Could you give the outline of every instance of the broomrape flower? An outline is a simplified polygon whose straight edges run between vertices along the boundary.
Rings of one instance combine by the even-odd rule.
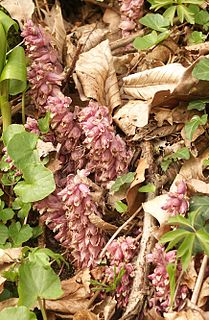
[[[167,312],[169,308],[170,304],[170,285],[169,276],[166,268],[169,263],[175,263],[176,259],[176,249],[166,253],[165,248],[157,243],[152,253],[147,256],[147,261],[151,263],[155,266],[154,272],[147,277],[152,281],[152,285],[155,289],[154,297],[150,301],[150,305],[155,306],[158,311],[163,312]],[[187,296],[188,290],[187,286],[181,285],[178,290],[175,300],[175,306],[178,307],[180,306]],[[180,264],[177,267],[177,276],[180,274],[181,268]]]
[[[109,262],[109,266],[106,266],[105,273],[106,278],[107,276],[107,283],[112,283],[122,270],[122,276],[116,288],[116,298],[119,306],[124,307],[127,305],[130,292],[134,275],[135,275],[134,266],[131,261],[133,260],[136,250],[136,246],[135,239],[129,236],[127,237],[122,236],[117,239],[112,241],[112,242],[107,248],[107,252],[106,254]]]
[[[117,176],[127,171],[127,169],[131,159],[131,152],[127,148],[125,142],[119,137],[121,136],[115,134],[108,108],[101,106],[95,102],[90,102],[87,108],[85,108],[78,114],[80,125],[85,135],[85,138],[83,143],[88,151],[87,158],[87,162],[86,169],[91,172],[95,174],[95,181],[104,184],[112,180],[115,180]]]
[[[76,176],[72,175],[68,175],[66,186],[59,194],[62,198],[68,211],[67,215],[68,225],[71,232],[71,242],[72,256],[74,257],[76,266],[79,268],[91,267],[91,268],[96,266],[99,255],[106,241],[104,235],[103,231],[98,228],[91,222],[89,217],[91,214],[95,214],[101,216],[97,203],[93,200],[89,186],[86,183],[86,179],[83,183],[83,177],[84,179],[86,174],[82,169]]]
[[[120,10],[121,14],[121,22],[120,27],[122,30],[122,35],[125,36],[127,36],[132,30],[133,32],[136,27],[138,22],[138,19],[142,16],[144,0],[120,0],[121,4]]]
[[[179,181],[177,187],[177,192],[174,193],[170,192],[168,193],[168,197],[169,197],[165,205],[162,206],[162,209],[167,211],[168,212],[173,216],[179,214],[184,214],[188,211],[189,205],[189,203],[187,193],[187,187],[185,182],[183,181]]]

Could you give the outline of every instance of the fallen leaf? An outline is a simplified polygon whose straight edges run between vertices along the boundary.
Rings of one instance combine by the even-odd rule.
[[[83,309],[87,309],[89,303],[90,293],[90,271],[86,268],[78,273],[73,277],[67,280],[61,281],[62,289],[64,292],[63,296],[59,299],[55,300],[46,300],[46,309],[48,310],[70,314],[74,314],[79,311]]]
[[[123,78],[123,88],[125,93],[135,98],[135,99],[148,100],[152,99],[155,94],[160,91],[168,90],[173,91],[176,87],[181,77],[184,73],[185,69],[182,65],[178,63],[170,64],[161,67],[157,67],[152,69],[133,74]]]
[[[73,316],[73,320],[94,320],[98,319],[96,315],[93,313],[87,310],[82,310],[78,312]]]
[[[108,24],[109,26],[109,28],[110,32],[117,31],[119,29],[119,25],[121,21],[121,19],[120,15],[116,12],[108,8],[107,8],[104,13],[103,18],[104,23]]]
[[[50,13],[46,12],[45,13],[45,17],[44,21],[46,24],[49,30],[51,35],[53,36],[57,49],[58,49],[59,55],[60,60],[62,60],[63,53],[63,49],[66,37],[66,32],[65,28],[62,14],[60,6],[58,2],[56,2],[56,3],[52,8],[50,11]]]
[[[92,311],[99,316],[100,319],[108,320],[112,319],[113,314],[114,315],[117,302],[114,297],[108,296],[106,296],[103,300],[98,303],[97,303],[91,308],[91,312]]]
[[[117,227],[116,226],[109,223],[105,221],[97,215],[92,213],[89,216],[89,218],[90,222],[96,226],[98,228],[108,232],[114,232],[119,228]]]
[[[78,42],[81,46],[82,44],[82,51],[85,52],[86,52],[95,47],[102,41],[105,39],[106,35],[108,32],[108,30],[97,28],[96,29],[96,25],[92,30],[87,30],[83,32],[81,37]]]
[[[87,100],[91,98],[97,101],[102,105],[108,106],[111,111],[121,103],[118,84],[116,75],[113,64],[113,60],[111,52],[109,45],[108,40],[105,40],[92,49],[87,52],[82,53],[79,58],[76,64],[75,71],[76,72],[73,76],[81,98]]]
[[[207,277],[204,281],[200,292],[197,305],[199,306],[197,307],[203,307],[207,301],[209,296],[209,277]]]
[[[65,58],[66,66],[70,68],[72,67],[73,62],[76,52],[76,46],[74,45],[73,44],[71,40],[71,35],[67,35],[66,38],[66,43],[65,41],[66,49],[66,53]]]
[[[1,2],[0,0],[0,5],[4,7],[9,13],[13,19],[17,20],[20,26],[22,27],[24,22],[25,22],[31,18],[35,8],[34,4],[32,0],[2,0]]]
[[[151,200],[147,201],[142,204],[144,211],[150,214],[155,218],[156,218],[160,225],[165,224],[170,216],[170,215],[167,211],[162,209],[162,207],[166,202],[168,198],[168,195],[160,195]]]
[[[50,152],[57,151],[57,147],[56,149],[53,144],[51,143],[53,142],[44,142],[43,140],[39,139],[38,140],[36,147],[40,158],[41,157],[46,157]]]
[[[9,249],[4,249],[6,250],[0,249],[0,265],[2,265],[14,262],[15,261],[20,258],[22,250],[22,248],[13,248]]]
[[[136,65],[140,57],[140,53],[136,52],[138,53],[130,53],[120,56],[113,56],[113,61],[115,70],[117,74],[124,74],[126,73]]]
[[[16,307],[18,304],[18,298],[10,298],[4,301],[1,301],[0,304],[0,311],[1,311],[6,308],[9,307]]]
[[[145,320],[163,320],[164,318],[160,316],[160,315],[156,310],[154,307],[153,308],[145,312]]]
[[[194,259],[192,259],[189,264],[187,269],[183,274],[183,276],[181,282],[182,286],[183,284],[187,285],[187,287],[191,290],[193,290],[196,283],[197,277],[197,273],[195,269],[194,263]]]
[[[205,312],[200,313],[200,312],[196,310],[192,310],[190,309],[186,311],[174,312],[168,313],[164,313],[164,318],[170,320],[206,320],[203,315],[204,313]]]
[[[137,192],[141,183],[145,181],[145,172],[146,170],[149,166],[146,159],[144,158],[140,158],[137,165],[136,173],[135,177],[128,190],[126,195],[126,199],[128,204],[128,211],[130,215],[138,209],[143,201],[144,201],[145,195],[145,194]]]
[[[119,109],[115,114],[113,118],[116,123],[126,135],[131,136],[129,135],[134,135],[136,131],[136,128],[141,128],[148,124],[150,108],[150,104],[149,102],[145,102],[138,100],[129,100],[129,102]]]
[[[198,179],[192,179],[187,181],[187,184],[190,190],[194,193],[199,193],[209,195],[209,184],[205,182]]]

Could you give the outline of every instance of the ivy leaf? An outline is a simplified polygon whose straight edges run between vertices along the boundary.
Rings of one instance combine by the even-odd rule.
[[[126,204],[121,201],[117,201],[115,204],[115,208],[119,213],[123,213],[127,211],[128,207]]]
[[[187,139],[191,141],[194,133],[200,125],[205,125],[207,122],[208,115],[206,114],[205,114],[201,116],[201,117],[197,115],[193,116],[191,120],[188,123],[187,121],[184,128],[185,134]]]
[[[3,222],[4,224],[9,220],[10,220],[14,217],[15,213],[11,208],[6,208],[0,211],[0,218]]]
[[[202,33],[203,32],[193,31],[189,37],[188,40],[190,45],[191,44],[196,44],[203,43],[206,39],[207,37],[208,36]]]
[[[58,299],[63,293],[61,286],[59,277],[58,277],[51,267],[45,267],[41,265],[31,262],[27,261],[20,266],[19,271],[19,281],[18,286],[19,300],[18,305],[24,305],[29,308],[33,306],[37,300],[37,298],[46,299]]]
[[[42,164],[36,164],[34,165],[28,165],[24,167],[23,178],[24,176],[24,181],[19,181],[17,185],[14,188],[15,194],[20,197],[23,202],[28,203],[37,201],[43,199],[55,190],[55,184],[53,175],[51,171],[43,166]]]
[[[21,306],[17,307],[11,307],[3,309],[0,313],[0,319],[2,320],[6,320],[10,319],[15,320],[37,320],[35,313],[31,312],[29,309],[24,306]]]
[[[156,188],[154,184],[153,183],[149,183],[143,186],[138,189],[138,192],[147,193],[151,192],[155,192]]]
[[[201,111],[205,110],[205,107],[208,102],[209,104],[209,99],[204,99],[202,100],[197,100],[189,102],[189,104],[187,108],[187,110],[191,110],[195,109],[199,111]]]
[[[139,18],[139,22],[147,27],[156,31],[161,32],[167,31],[167,29],[169,26],[169,20],[163,16],[159,14],[148,13],[148,14],[143,17],[140,20]]]
[[[150,48],[164,40],[168,38],[170,34],[170,32],[168,31],[163,32],[158,35],[156,31],[152,31],[151,33],[142,37],[138,37],[134,40],[133,44],[135,48],[141,50],[145,50]]]
[[[12,223],[9,227],[9,236],[11,239],[13,243],[13,247],[18,247],[22,245],[22,243],[23,243],[29,240],[32,236],[32,229],[28,224],[21,226],[20,222],[15,222],[17,223]]]
[[[169,263],[166,267],[166,269],[168,273],[169,277],[170,293],[170,299],[171,299],[170,304],[171,308],[173,306],[175,293],[176,285],[176,281],[175,277],[176,273],[176,265],[173,263]]]
[[[51,117],[51,113],[48,111],[45,116],[45,117],[39,119],[38,122],[38,126],[41,132],[44,133],[48,133],[49,129],[50,121]]]
[[[111,192],[118,192],[122,186],[126,184],[130,185],[131,183],[134,179],[136,173],[134,172],[130,172],[117,178],[115,182],[114,183],[111,188]]]
[[[7,227],[3,224],[0,224],[0,244],[5,244],[5,243],[9,236],[9,232]]]
[[[204,80],[209,81],[209,59],[207,58],[202,58],[195,66],[192,72],[192,74],[196,79],[200,80]]]

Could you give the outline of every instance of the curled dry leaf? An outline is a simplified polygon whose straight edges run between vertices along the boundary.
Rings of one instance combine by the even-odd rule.
[[[156,310],[154,307],[153,308],[145,312],[145,320],[163,320],[164,318],[160,316],[160,315]]]
[[[108,24],[109,26],[110,33],[111,32],[113,32],[118,30],[119,28],[120,21],[121,19],[120,15],[116,12],[108,8],[107,8],[104,13],[103,18],[104,23]]]
[[[162,207],[166,202],[168,198],[168,196],[166,195],[162,195],[158,196],[153,199],[143,203],[142,205],[145,212],[150,214],[155,218],[157,219],[160,225],[165,224],[167,221],[170,215],[167,211],[162,209]]]
[[[141,204],[144,200],[144,195],[143,193],[139,193],[138,190],[141,183],[145,181],[145,172],[146,170],[149,166],[146,159],[144,158],[140,158],[142,159],[139,159],[136,171],[136,175],[127,192],[126,197],[128,205],[128,210],[129,214],[133,214],[140,206]]]
[[[193,290],[197,279],[197,273],[195,269],[194,263],[194,259],[192,259],[186,271],[184,272],[181,282],[182,286],[184,284],[191,290]]]
[[[113,314],[114,315],[117,302],[114,297],[108,296],[106,296],[102,301],[94,305],[91,310],[96,314],[98,315],[100,319],[108,320],[112,319]]]
[[[85,52],[86,52],[95,47],[102,41],[105,39],[106,35],[108,32],[108,30],[97,28],[95,27],[91,30],[84,30],[81,37],[78,42],[81,46],[82,44],[82,51]]]
[[[205,194],[209,196],[209,184],[205,182],[198,179],[192,179],[188,181],[187,184],[190,190],[194,193],[196,193]]]
[[[63,19],[61,10],[60,6],[57,1],[56,3],[52,8],[50,12],[51,13],[45,12],[45,18],[44,20],[47,26],[50,31],[50,33],[54,39],[56,46],[58,50],[60,59],[62,60],[63,50],[64,45],[66,37],[66,32]]]
[[[207,277],[203,283],[199,296],[197,305],[199,306],[197,307],[203,307],[206,303],[208,299],[209,295],[209,277]]]
[[[9,13],[13,19],[17,20],[20,26],[21,28],[23,24],[23,23],[30,19],[31,19],[33,13],[35,8],[34,4],[32,0],[1,0],[0,3],[0,5],[4,7]]]
[[[97,316],[93,313],[87,310],[82,310],[78,312],[73,316],[73,320],[96,320],[97,318]]]
[[[117,74],[124,74],[128,72],[128,70],[132,69],[137,63],[139,59],[140,55],[140,53],[136,52],[138,53],[130,53],[120,56],[113,56],[114,67]]]
[[[6,300],[0,302],[0,311],[1,311],[6,308],[9,307],[16,307],[18,304],[18,298],[10,298]]]
[[[51,300],[46,300],[46,309],[48,310],[70,314],[74,314],[79,311],[83,309],[87,309],[89,303],[90,291],[90,274],[89,269],[86,268],[78,273],[72,278],[65,280],[61,282],[62,288],[64,292],[63,296],[59,299],[53,301]]]
[[[103,219],[96,215],[92,213],[92,214],[89,215],[90,222],[100,229],[101,229],[108,232],[115,232],[118,228],[116,226],[109,223],[103,220]]]
[[[150,104],[149,102],[145,102],[138,100],[130,100],[129,102],[122,107],[116,112],[114,116],[114,120],[124,133],[129,136],[134,135],[137,127],[141,128],[148,124],[150,108]]]
[[[74,45],[73,44],[71,40],[71,35],[67,35],[66,37],[66,41],[65,43],[66,49],[65,62],[67,67],[70,68],[72,67],[73,62],[76,52],[76,46]]]
[[[168,313],[164,313],[164,318],[168,320],[204,320],[209,319],[204,317],[204,312],[201,312],[197,310],[192,310],[190,309],[186,311],[174,312]]]
[[[118,84],[116,75],[113,64],[113,60],[109,44],[107,39],[95,47],[87,52],[81,54],[76,64],[74,79],[80,95],[81,99],[86,99],[91,98],[97,101],[102,105],[108,106],[111,111],[121,103]]]
[[[148,100],[152,99],[155,94],[160,91],[168,90],[173,91],[178,83],[181,76],[183,76],[185,69],[182,65],[178,63],[173,63],[175,64],[170,64],[160,67],[155,68],[130,75],[122,79],[124,80],[123,88],[125,93],[137,99]]]

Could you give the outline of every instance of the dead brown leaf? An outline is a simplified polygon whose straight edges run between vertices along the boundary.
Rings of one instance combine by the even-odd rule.
[[[85,52],[86,52],[95,47],[102,41],[106,38],[106,34],[108,33],[108,30],[103,29],[95,27],[92,29],[88,30],[84,30],[81,37],[78,42],[81,46],[82,44],[82,51]]]
[[[97,215],[92,213],[92,214],[89,215],[90,222],[100,229],[105,230],[103,231],[114,232],[118,229],[116,226],[109,223],[105,221]]]
[[[13,19],[17,20],[20,25],[20,26],[24,25],[22,24],[31,18],[35,8],[34,4],[32,0],[1,0],[0,3],[0,5],[4,7],[9,13]]]
[[[76,53],[76,46],[74,45],[73,44],[71,40],[71,35],[67,35],[66,38],[66,44],[65,42],[66,49],[65,62],[67,67],[71,68],[72,66],[73,61]]]
[[[73,320],[94,320],[98,319],[96,315],[93,313],[87,310],[82,310],[78,312],[73,316]]]
[[[149,102],[145,102],[138,100],[129,100],[129,102],[119,109],[115,114],[113,118],[114,120],[124,133],[129,136],[135,134],[136,130],[136,128],[141,128],[148,124],[150,108],[150,104]]]
[[[20,258],[21,254],[22,248],[13,248],[9,249],[4,249],[6,250],[0,249],[0,265],[2,265],[14,262],[15,261]]]
[[[207,301],[209,296],[209,277],[207,277],[204,281],[200,292],[197,305],[199,306],[197,307],[203,307]]]
[[[162,207],[166,202],[168,198],[168,196],[166,195],[160,195],[151,200],[147,201],[142,204],[144,211],[150,214],[157,219],[160,225],[165,224],[167,221],[170,215],[167,211],[162,209]]]
[[[204,312],[201,312],[201,313],[197,310],[192,310],[190,309],[186,311],[174,312],[168,313],[164,313],[164,318],[168,320],[206,320],[206,318],[204,316]]]
[[[114,315],[117,302],[114,297],[108,296],[107,296],[100,302],[94,305],[91,310],[96,314],[98,315],[100,319],[108,320],[112,319],[113,314]]]
[[[125,93],[135,98],[135,99],[148,100],[152,99],[155,94],[160,91],[167,90],[173,91],[176,87],[181,77],[184,73],[185,69],[181,64],[176,63],[170,64],[160,67],[155,68],[130,75],[122,79],[124,80],[123,88]]]
[[[46,309],[51,311],[74,314],[79,311],[87,308],[89,303],[90,293],[90,271],[86,268],[78,273],[73,277],[67,280],[61,281],[62,288],[64,292],[63,296],[60,299],[52,301],[53,300],[46,300]]]
[[[119,26],[121,19],[120,15],[116,12],[108,8],[107,8],[104,13],[103,18],[104,23],[108,24],[109,26],[109,28],[110,32],[117,31],[119,28]]]
[[[113,64],[113,60],[111,52],[109,45],[108,40],[105,40],[92,49],[87,52],[81,54],[78,61],[77,61],[75,70],[76,72],[74,75],[74,80],[78,89],[81,100],[87,100],[91,98],[97,101],[102,105],[108,106],[111,111],[121,103],[118,84],[116,75]]]
[[[145,320],[163,320],[164,318],[160,316],[160,314],[155,310],[157,309],[153,308],[149,310],[147,312],[146,310],[145,316]]]
[[[0,311],[1,311],[6,308],[9,307],[13,307],[17,306],[18,302],[18,298],[10,298],[4,301],[1,301],[0,304]]]
[[[131,214],[136,211],[144,200],[144,195],[143,193],[139,193],[138,190],[141,183],[145,181],[145,172],[146,170],[149,166],[146,159],[144,158],[140,158],[142,159],[139,159],[137,166],[135,179],[134,179],[129,188],[126,195],[126,199],[128,204],[128,210],[129,214]]]
[[[187,184],[189,188],[193,193],[197,193],[209,195],[209,184],[205,182],[198,179],[190,179],[192,180],[188,180]]]
[[[181,281],[181,284],[186,284],[189,289],[193,290],[197,279],[197,273],[195,269],[194,263],[194,259],[192,259],[189,264],[188,268],[187,269],[184,273]]]
[[[49,30],[51,35],[52,35],[58,51],[60,60],[62,61],[63,51],[63,49],[66,37],[66,32],[65,28],[62,14],[60,6],[58,2],[56,2],[56,3],[52,8],[50,11],[50,13],[46,12],[45,13],[45,18],[44,20]]]

